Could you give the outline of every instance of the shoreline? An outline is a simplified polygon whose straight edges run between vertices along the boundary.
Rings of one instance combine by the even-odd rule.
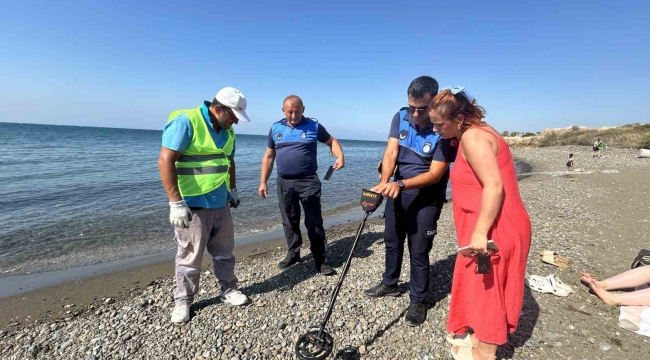
[[[150,283],[173,274],[174,260],[176,248],[160,252],[139,255],[69,268],[26,274],[19,274],[0,277],[0,307],[9,310],[0,313],[0,329],[18,323],[22,326],[35,321],[64,318],[80,307],[102,302],[106,298],[119,299],[129,291],[140,289]],[[269,257],[285,249],[286,243],[282,227],[236,237],[234,253],[238,264],[257,257]],[[357,226],[364,213],[353,201],[341,207],[323,211],[324,225],[326,232],[339,232],[350,224]],[[534,170],[533,166],[517,158],[517,171],[521,170],[520,180]],[[304,240],[303,252],[308,253],[308,239],[304,223],[300,223]],[[209,254],[205,251],[201,269],[211,269],[211,264]],[[383,213],[385,203],[368,219],[369,223]],[[69,309],[64,306],[73,305]]]
[[[161,278],[172,277],[174,269],[174,260],[176,248],[161,252],[135,256],[76,267],[30,274],[11,275],[0,278],[0,308],[4,309],[0,314],[0,329],[16,323],[27,325],[36,320],[40,321],[64,318],[83,306],[101,302],[106,298],[119,299],[131,291],[145,287]],[[236,237],[234,253],[237,259],[237,265],[254,258],[271,256],[279,252],[284,253],[287,245],[282,228]],[[326,233],[339,232],[351,224],[356,224],[363,216],[363,211],[349,205],[336,210],[324,211],[324,226]],[[211,269],[211,259],[208,253],[204,252],[201,269]],[[304,224],[301,224],[304,242],[303,247],[307,254],[309,242]],[[383,212],[383,204],[368,220],[375,219]]]
[[[133,268],[127,263],[139,258],[143,259],[144,263],[148,264],[169,259],[164,253],[174,253],[177,245],[173,242],[174,232],[172,226],[163,224],[165,230],[159,235],[157,244],[153,244],[153,248],[137,242],[128,247],[128,251],[121,251],[116,254],[105,254],[109,246],[90,249],[85,249],[80,252],[73,252],[42,260],[41,266],[36,265],[26,269],[13,269],[3,268],[0,274],[0,284],[5,284],[2,279],[12,277],[19,277],[30,279],[35,275],[60,271],[64,273],[74,268],[85,268],[97,275],[107,273],[111,270],[99,271],[94,269],[95,265],[99,268],[112,267],[108,264],[115,264],[115,268],[120,269]],[[235,246],[271,240],[279,237],[283,237],[281,220],[278,212],[277,216],[269,216],[264,221],[242,223],[235,221]],[[338,217],[357,208],[356,202],[348,202],[333,208],[322,210],[324,221],[332,217]],[[8,291],[4,291],[0,285],[0,298],[7,296]],[[96,257],[86,255],[102,252],[104,257]],[[71,281],[77,278],[63,275]],[[78,258],[88,258],[82,262],[77,261]],[[234,220],[238,215],[233,214]],[[167,245],[160,245],[161,241]],[[159,256],[162,260],[156,260]]]

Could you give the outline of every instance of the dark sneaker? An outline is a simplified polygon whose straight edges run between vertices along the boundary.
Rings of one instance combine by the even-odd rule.
[[[336,275],[336,271],[330,266],[328,264],[324,263],[318,268],[317,266],[319,273],[325,276],[331,276]]]
[[[381,282],[379,284],[371,288],[364,291],[365,296],[373,298],[377,298],[387,296],[391,296],[396,297],[400,295],[399,289],[397,285],[386,285]]]
[[[407,312],[405,316],[405,324],[409,326],[418,326],[422,324],[426,320],[426,316],[428,309],[426,305],[422,303],[411,303]]]
[[[279,268],[284,270],[297,263],[300,262],[301,259],[299,254],[289,253],[288,252],[286,256],[278,265]]]

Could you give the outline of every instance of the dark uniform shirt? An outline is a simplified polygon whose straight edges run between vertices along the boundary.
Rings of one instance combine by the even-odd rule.
[[[443,139],[433,129],[431,124],[425,128],[418,130],[411,116],[403,109],[393,116],[389,137],[399,140],[399,152],[397,160],[397,169],[395,175],[395,180],[413,178],[430,170],[431,161],[454,162],[457,154],[457,147],[451,147],[450,139]],[[408,192],[418,192],[423,195],[431,196],[433,201],[444,201],[446,197],[446,189],[449,178],[449,168],[437,183],[420,189],[405,190]]]
[[[317,161],[317,141],[324,143],[328,141],[331,137],[327,130],[314,119],[303,117],[301,122],[296,127],[291,127],[285,118],[273,124],[270,130],[268,138],[268,148],[274,149],[276,152],[277,174],[283,177],[300,177],[316,174],[318,168]]]

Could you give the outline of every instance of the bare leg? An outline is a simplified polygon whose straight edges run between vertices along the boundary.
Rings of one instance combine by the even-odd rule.
[[[650,289],[646,289],[624,293],[612,293],[605,290],[595,282],[591,286],[592,291],[605,303],[609,305],[622,306],[645,306],[650,305]]]
[[[645,284],[650,283],[650,266],[642,266],[637,268],[630,270],[601,281],[597,281],[587,273],[582,274],[581,281],[584,285],[589,286],[594,280],[602,290],[610,290],[630,288]]]
[[[463,347],[453,346],[452,351],[455,355],[463,352],[467,352],[471,351],[473,359],[478,360],[494,360],[496,356],[498,345],[486,343],[478,341],[478,345],[475,347]]]
[[[475,348],[478,344],[479,340],[477,339],[476,338],[474,334],[469,332],[467,332],[463,334],[453,334],[453,338],[458,340],[465,341],[467,340],[465,339],[469,339]],[[469,346],[469,345],[470,344],[466,345]]]

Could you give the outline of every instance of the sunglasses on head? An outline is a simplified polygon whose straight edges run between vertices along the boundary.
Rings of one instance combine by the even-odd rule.
[[[406,108],[407,113],[411,115],[416,112],[418,112],[418,114],[422,114],[422,113],[426,112],[429,107],[430,106],[420,107],[413,107],[409,105],[407,105],[407,110]]]

